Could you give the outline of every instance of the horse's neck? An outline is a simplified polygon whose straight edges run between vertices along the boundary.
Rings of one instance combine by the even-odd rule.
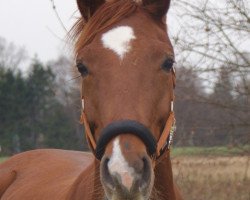
[[[100,178],[100,165],[98,161],[95,161],[85,170],[81,173],[75,181],[71,188],[71,189],[67,198],[67,200],[103,200],[104,198],[104,192],[101,185]]]
[[[171,162],[169,152],[167,152],[162,156],[164,156],[160,162],[156,165],[155,170],[155,179],[153,196],[152,200],[176,200],[175,191],[174,187],[172,169]]]

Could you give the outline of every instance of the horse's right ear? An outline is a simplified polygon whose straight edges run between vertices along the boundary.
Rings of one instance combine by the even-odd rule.
[[[88,20],[95,12],[105,1],[106,0],[77,0],[77,2],[78,8],[81,14],[85,21],[89,21]]]
[[[167,13],[170,6],[170,4],[171,0],[141,0],[143,6],[153,17],[161,20],[164,19]]]

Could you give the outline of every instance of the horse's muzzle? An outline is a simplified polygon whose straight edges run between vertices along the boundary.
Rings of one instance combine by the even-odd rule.
[[[133,160],[133,164],[129,166],[128,170],[120,170],[115,166],[110,165],[110,162],[112,162],[109,157],[105,156],[102,158],[101,165],[101,177],[102,185],[104,186],[105,192],[108,198],[113,200],[114,199],[126,199],[137,200],[148,199],[151,192],[154,180],[154,176],[153,174],[152,165],[149,157],[145,152],[145,156],[138,156],[137,159]],[[121,169],[124,163],[115,163],[115,165],[120,165]],[[133,173],[128,173],[132,168]],[[114,169],[111,168],[114,167]]]

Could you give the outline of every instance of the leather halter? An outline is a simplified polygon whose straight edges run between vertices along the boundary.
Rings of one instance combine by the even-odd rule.
[[[151,133],[144,125],[140,124],[138,130],[132,129],[130,125],[122,128],[116,128],[121,126],[113,127],[111,132],[107,138],[101,136],[100,140],[96,142],[94,136],[91,131],[86,115],[84,111],[84,100],[82,97],[82,112],[80,122],[84,125],[86,138],[91,149],[97,159],[101,160],[105,150],[107,143],[114,137],[124,133],[130,133],[137,136],[143,141],[147,148],[149,154],[155,161],[163,155],[166,151],[170,149],[170,145],[172,144],[173,136],[175,132],[176,128],[175,123],[176,122],[173,109],[174,99],[174,94],[171,103],[171,110],[162,133],[160,137],[157,142]],[[109,127],[116,123],[122,123],[120,122],[116,122],[109,125],[101,132],[105,135],[107,129],[111,129]],[[173,79],[173,85],[175,88],[175,71],[176,70],[172,69]],[[130,120],[125,120],[132,124],[136,122]],[[138,122],[137,125],[138,127]]]

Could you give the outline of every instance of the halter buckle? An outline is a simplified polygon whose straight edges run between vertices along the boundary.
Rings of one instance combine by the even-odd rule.
[[[169,150],[173,142],[174,136],[176,132],[176,124],[174,119],[174,122],[169,132],[169,136],[166,142],[162,148],[161,147],[161,152],[162,152],[166,149],[168,149]]]
[[[174,136],[176,132],[176,124],[174,120],[174,123],[171,128],[169,138],[167,142],[168,146],[167,148],[170,149],[171,144],[172,146]]]

